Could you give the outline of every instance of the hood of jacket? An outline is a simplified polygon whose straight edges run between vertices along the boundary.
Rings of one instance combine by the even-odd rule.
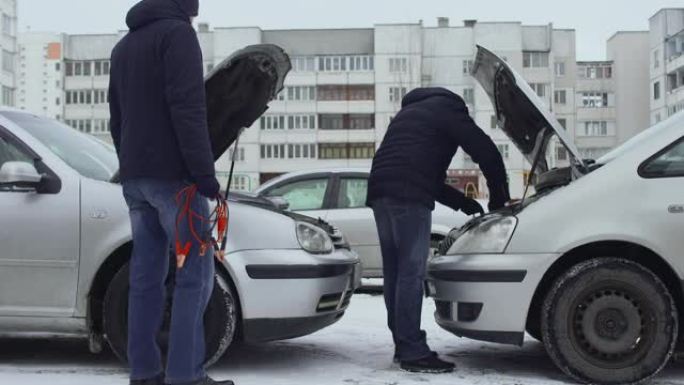
[[[130,9],[127,16],[126,21],[129,28],[133,31],[160,20],[167,19],[172,19],[184,21],[189,23],[191,18],[197,16],[199,11],[199,0],[142,0]]]
[[[444,88],[417,88],[408,93],[402,100],[402,108],[412,104],[420,102],[433,97],[445,97],[453,100],[456,102],[464,103],[461,97],[454,93]]]

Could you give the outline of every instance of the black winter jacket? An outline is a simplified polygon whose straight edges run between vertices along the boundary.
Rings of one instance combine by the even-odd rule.
[[[189,179],[195,182],[203,178],[215,178],[214,160],[208,132],[202,55],[197,36],[191,24],[191,18],[198,14],[199,0],[142,0],[129,11],[126,21],[131,31],[113,49],[109,92],[111,119],[111,134],[120,159],[120,175],[122,181],[143,177],[165,179]]]
[[[374,201],[384,197],[390,197],[401,200],[420,203],[433,210],[437,201],[459,211],[466,198],[464,194],[446,184],[446,174],[450,164],[458,148],[462,147],[480,167],[487,180],[490,191],[490,209],[497,209],[503,206],[510,198],[505,167],[502,157],[493,141],[476,124],[469,115],[467,107],[461,97],[443,88],[424,88],[411,91],[403,100],[401,110],[392,121],[382,143],[375,156],[369,181],[367,204],[372,207]]]

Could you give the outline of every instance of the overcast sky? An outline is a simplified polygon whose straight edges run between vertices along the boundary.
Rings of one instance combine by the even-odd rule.
[[[435,25],[437,16],[451,17],[452,24],[460,23],[465,19],[477,19],[483,21],[521,21],[526,24],[541,24],[552,23],[559,28],[573,28],[577,30],[578,60],[600,60],[605,58],[605,42],[617,30],[648,30],[648,18],[663,7],[684,7],[684,1],[680,0],[442,0],[255,0],[248,1],[232,0],[200,0],[201,10],[199,21],[205,21],[216,27],[241,26],[257,26],[268,29],[369,27],[376,23],[417,22],[422,19],[427,27]],[[18,0],[20,30],[47,31],[74,33],[110,33],[125,28],[124,20],[126,12],[138,0]]]

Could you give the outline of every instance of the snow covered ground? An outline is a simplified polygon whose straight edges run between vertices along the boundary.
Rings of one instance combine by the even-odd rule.
[[[239,385],[401,385],[422,384],[447,385],[483,384],[529,385],[567,383],[567,379],[555,368],[539,343],[529,340],[523,349],[459,339],[443,331],[435,325],[432,316],[435,307],[430,300],[426,302],[423,321],[432,348],[457,364],[457,372],[445,375],[417,375],[400,372],[391,361],[393,352],[389,334],[385,327],[385,313],[382,297],[363,294],[355,296],[347,315],[337,324],[316,334],[295,340],[236,348],[211,370],[211,375],[217,378],[232,378]],[[127,372],[111,354],[91,355],[82,341],[64,340],[54,341],[0,340],[0,385],[112,385],[127,384]],[[653,383],[658,384],[684,384],[684,362],[670,365]]]

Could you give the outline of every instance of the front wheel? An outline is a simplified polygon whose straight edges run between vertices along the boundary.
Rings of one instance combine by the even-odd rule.
[[[672,297],[665,285],[655,274],[637,263],[615,258],[597,258],[579,264],[571,268],[557,280],[545,300],[542,311],[542,338],[547,351],[556,365],[567,374],[584,383],[609,384],[628,384],[640,382],[658,373],[667,363],[673,354],[678,334],[678,313]]]
[[[205,365],[210,366],[219,360],[233,342],[238,324],[237,300],[229,283],[217,272],[215,278],[214,289],[204,316],[204,321],[206,348],[206,358]],[[115,276],[110,284],[105,296],[103,314],[103,328],[107,340],[113,351],[123,362],[127,362],[128,308],[129,278],[129,265],[125,264]],[[162,351],[166,351],[168,344],[168,338],[174,280],[175,264],[172,264],[167,281],[167,298],[163,324],[159,335],[157,339]]]

